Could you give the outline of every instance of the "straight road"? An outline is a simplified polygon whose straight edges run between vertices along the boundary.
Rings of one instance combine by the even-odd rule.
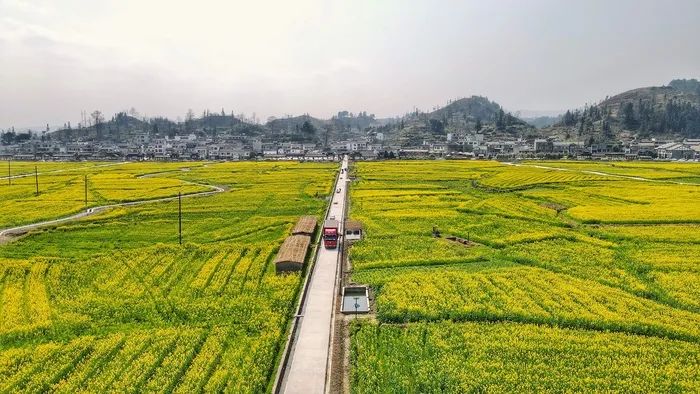
[[[330,341],[332,329],[332,320],[337,271],[339,267],[340,257],[340,248],[332,249],[327,249],[321,245],[319,249],[310,279],[308,290],[302,309],[296,336],[293,340],[292,348],[286,374],[282,383],[282,392],[290,394],[299,393],[308,394],[325,393],[330,355]],[[337,185],[333,195],[327,219],[334,217],[340,224],[339,234],[343,234],[346,197],[348,159],[347,155],[343,160]]]

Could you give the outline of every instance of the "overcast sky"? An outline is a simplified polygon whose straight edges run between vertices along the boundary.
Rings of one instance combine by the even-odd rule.
[[[189,107],[199,114],[204,108],[257,114],[263,121],[269,116],[307,113],[324,118],[344,109],[354,112],[365,110],[382,117],[402,114],[416,107],[426,111],[453,98],[482,94],[512,110],[549,111],[573,108],[631,88],[664,84],[677,77],[700,77],[700,0],[652,1],[641,0],[523,1],[295,0],[291,1],[57,0],[0,0],[0,127],[77,123],[81,111],[99,109],[108,115],[132,107],[149,116],[183,117]]]

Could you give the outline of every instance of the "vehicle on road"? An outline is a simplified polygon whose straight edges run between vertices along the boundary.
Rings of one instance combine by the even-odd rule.
[[[325,248],[329,249],[333,249],[338,246],[339,232],[339,222],[333,219],[329,219],[324,222],[323,230],[322,235]]]

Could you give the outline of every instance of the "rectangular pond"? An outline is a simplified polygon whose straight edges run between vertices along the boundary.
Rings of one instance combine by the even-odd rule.
[[[341,310],[342,313],[369,313],[369,303],[368,290],[366,286],[347,286],[343,288],[343,292]]]

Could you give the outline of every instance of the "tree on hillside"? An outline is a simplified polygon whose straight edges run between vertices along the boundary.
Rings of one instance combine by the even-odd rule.
[[[95,128],[97,139],[101,139],[102,137],[102,131],[103,127],[104,117],[101,111],[97,110],[96,110],[91,113],[91,119],[93,124]]]
[[[496,115],[495,123],[496,125],[496,129],[500,131],[506,130],[505,129],[506,123],[505,114],[503,110],[504,109],[499,109]]]
[[[104,117],[101,111],[97,110],[96,110],[91,113],[91,119],[94,126],[96,127],[99,125],[101,125],[104,120]]]
[[[563,117],[562,121],[565,126],[571,126],[575,125],[576,121],[574,114],[569,110],[567,110]]]
[[[440,120],[434,119],[430,119],[429,122],[429,126],[432,133],[437,134],[442,134],[444,131],[444,124]]]
[[[9,145],[13,143],[15,141],[16,135],[14,131],[10,131],[3,133],[1,137],[1,141],[3,145]]]
[[[602,129],[603,137],[608,140],[614,139],[614,135],[612,132],[610,125],[609,119],[605,118],[602,122]]]
[[[308,121],[304,121],[301,127],[301,132],[306,136],[311,136],[315,135],[316,131],[316,129],[314,125]]]
[[[635,115],[634,107],[632,103],[628,101],[623,108],[622,115],[622,121],[625,128],[629,130],[636,130],[638,125],[637,126],[637,121]]]
[[[480,118],[477,118],[475,128],[476,132],[481,131],[482,127],[483,127],[482,122]]]
[[[185,125],[186,129],[188,132],[192,130],[193,126],[194,117],[195,115],[192,109],[188,109],[188,110],[185,117]]]

